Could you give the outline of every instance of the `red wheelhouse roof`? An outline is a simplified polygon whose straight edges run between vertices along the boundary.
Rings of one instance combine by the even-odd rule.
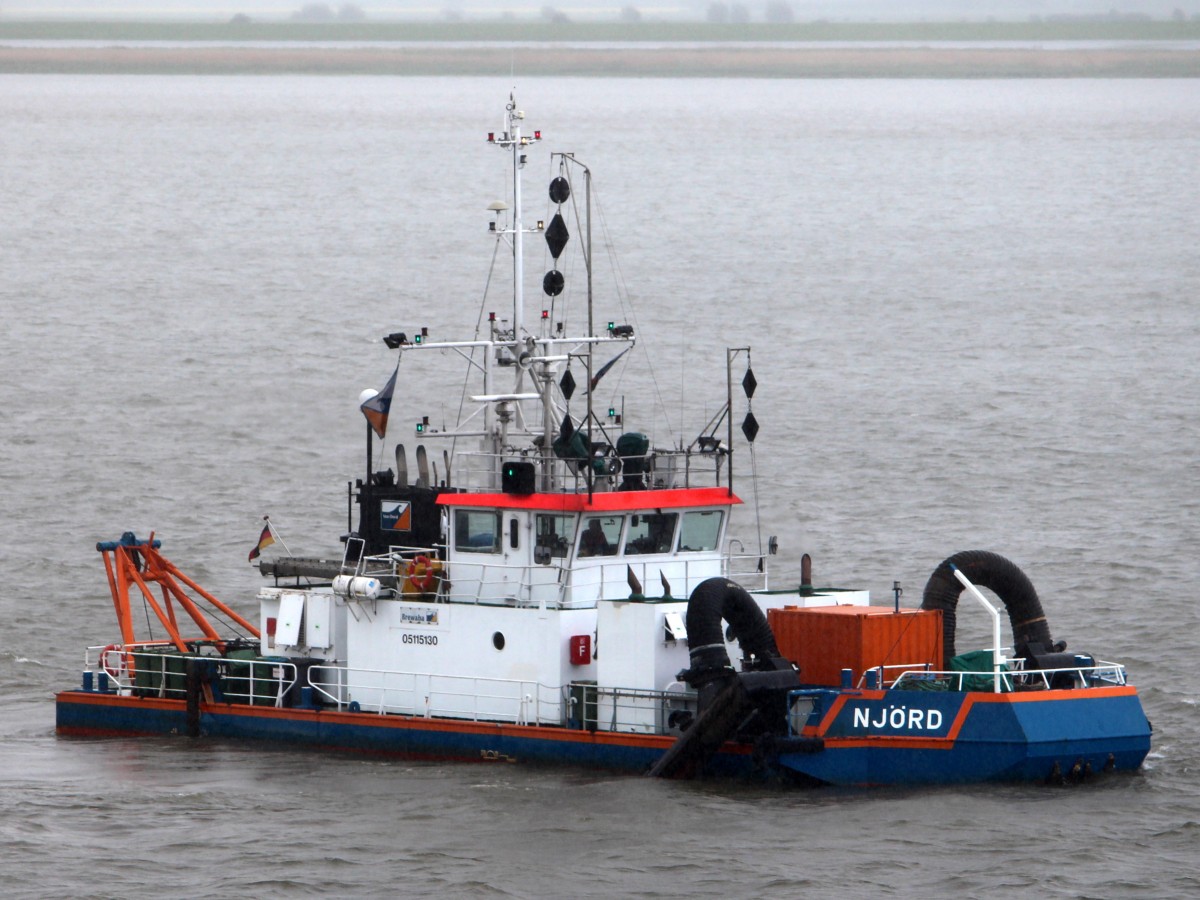
[[[438,496],[437,503],[449,507],[473,507],[540,510],[559,512],[613,512],[655,509],[737,505],[743,502],[727,488],[719,487],[693,488],[593,493],[590,504],[587,493],[537,493],[526,495],[503,493],[445,493]]]

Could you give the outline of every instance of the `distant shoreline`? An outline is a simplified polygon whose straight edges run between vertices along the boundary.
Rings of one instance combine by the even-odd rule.
[[[432,42],[416,46],[256,46],[252,44],[143,46],[0,45],[0,73],[121,74],[263,74],[488,75],[511,72],[514,66],[528,76],[578,76],[832,78],[1200,77],[1200,51],[1164,49],[1146,43],[1124,48],[952,47],[842,47],[695,45],[636,47],[543,46],[535,48],[497,44],[453,45]]]

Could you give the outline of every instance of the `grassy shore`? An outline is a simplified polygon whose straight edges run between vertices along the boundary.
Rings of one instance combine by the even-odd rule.
[[[835,78],[1189,77],[1200,77],[1200,53],[1094,50],[1090,51],[877,49],[771,49],[730,47],[634,49],[538,48],[448,48],[432,45],[414,48],[253,48],[249,47],[141,48],[0,48],[0,73],[224,74],[497,75],[516,70],[527,76],[577,76]]]
[[[402,22],[312,25],[298,23],[0,22],[0,73],[269,74],[298,73],[330,74],[489,75],[518,69],[525,75],[777,77],[1200,77],[1200,51],[1172,49],[1156,42],[1200,39],[1200,23],[968,23],[886,25],[813,23],[782,26],[688,24],[406,23]],[[1038,47],[1036,42],[1138,41],[1123,47]],[[867,42],[975,42],[979,46],[870,46]],[[3,41],[48,41],[49,46],[3,45]],[[68,41],[97,41],[103,46],[52,45]],[[996,46],[1004,41],[1025,42],[1026,46]],[[844,47],[819,46],[828,41],[846,42]]]

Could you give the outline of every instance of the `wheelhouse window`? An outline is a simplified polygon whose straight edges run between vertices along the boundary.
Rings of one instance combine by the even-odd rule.
[[[462,552],[495,553],[500,551],[501,519],[499,512],[481,510],[460,509],[455,511],[454,531],[455,537],[455,550]]]
[[[671,553],[678,513],[642,513],[631,515],[626,537],[625,550],[626,555]]]
[[[682,552],[709,551],[716,549],[720,538],[724,512],[719,510],[690,511],[684,514],[679,534],[678,550]]]
[[[564,558],[568,555],[576,524],[576,516],[570,515],[538,514],[536,518],[536,528],[535,551],[540,550],[550,557]]]
[[[616,555],[619,544],[623,516],[589,516],[584,519],[579,546],[578,557],[607,556]]]

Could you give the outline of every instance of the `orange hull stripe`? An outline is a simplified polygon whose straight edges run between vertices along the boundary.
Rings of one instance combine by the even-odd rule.
[[[974,705],[978,703],[1029,703],[1061,701],[1065,695],[1076,695],[1077,699],[1136,695],[1136,688],[1130,685],[1110,687],[1018,693],[994,693],[972,692],[966,697],[944,737],[934,738],[900,736],[858,737],[824,737],[851,696],[843,693],[837,697],[818,725],[805,727],[802,734],[807,737],[823,737],[829,745],[841,747],[877,746],[883,743],[917,749],[948,749],[956,740]],[[857,699],[880,700],[887,696],[887,691],[860,691],[852,698]]]
[[[668,749],[677,740],[673,736],[629,733],[595,732],[558,727],[429,718],[366,712],[341,712],[327,709],[319,711],[223,704],[201,703],[201,713],[312,722],[320,721],[332,724],[425,731],[506,736],[525,739],[546,739],[573,743]],[[127,697],[110,694],[65,692],[57,695],[59,701],[99,706],[141,708],[178,712],[186,710],[185,700]],[[753,750],[748,745],[726,744],[721,752],[748,756]]]

